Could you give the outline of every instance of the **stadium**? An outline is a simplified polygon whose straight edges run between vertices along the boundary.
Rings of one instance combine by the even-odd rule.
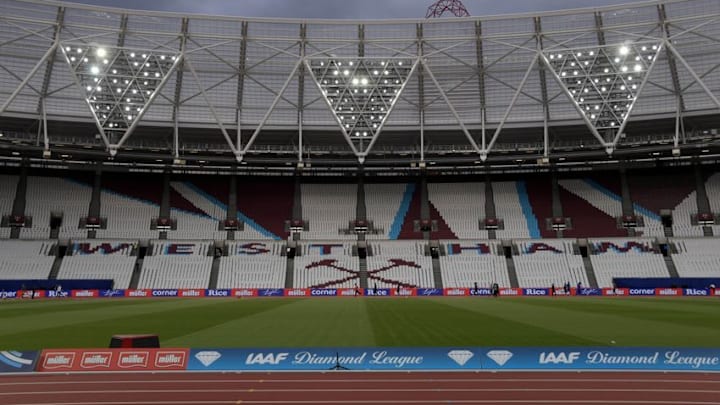
[[[672,0],[472,18],[459,0],[441,0],[430,8],[426,19],[374,20],[249,18],[124,9],[42,0],[0,0],[0,319],[0,404],[326,403],[331,404],[465,403],[470,404],[716,404],[720,387],[720,316],[716,286],[720,284],[720,3],[716,0]]]

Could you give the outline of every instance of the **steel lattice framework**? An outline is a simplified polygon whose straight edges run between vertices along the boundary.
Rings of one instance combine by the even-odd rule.
[[[461,0],[440,0],[430,6],[429,7],[426,14],[426,18],[436,18],[444,16],[447,12],[457,17],[469,17],[470,15]]]
[[[409,156],[415,163],[447,155],[478,162],[512,152],[548,160],[582,148],[611,154],[631,147],[652,144],[675,150],[715,140],[716,132],[685,131],[686,120],[716,116],[720,107],[720,3],[716,0],[666,0],[600,8],[482,18],[377,21],[280,20],[198,16],[102,8],[36,0],[0,0],[0,120],[1,142],[28,140],[15,127],[28,121],[40,148],[48,153],[68,149],[68,143],[112,157],[148,149],[158,158],[182,159],[201,154],[241,161],[261,156],[276,156],[293,163],[328,155],[362,163],[377,158]],[[647,133],[654,122],[670,122],[663,132]],[[451,9],[460,2],[443,1],[437,5]]]

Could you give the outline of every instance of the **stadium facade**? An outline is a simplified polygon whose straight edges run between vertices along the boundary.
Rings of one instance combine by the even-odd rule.
[[[1,0],[0,9],[0,154],[5,162],[26,158],[47,164],[109,160],[113,164],[184,165],[187,170],[197,167],[358,167],[501,167],[506,164],[527,166],[628,160],[701,158],[714,159],[720,101],[720,4],[714,0],[675,0],[545,13],[457,19],[365,21],[337,20],[250,19],[113,9],[46,1]]]

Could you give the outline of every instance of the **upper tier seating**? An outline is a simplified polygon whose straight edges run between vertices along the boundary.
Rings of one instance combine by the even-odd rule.
[[[294,257],[294,271],[293,286],[297,288],[307,288],[311,287],[320,288],[326,287],[331,288],[353,288],[359,284],[359,257],[352,257],[352,242],[339,242],[307,242],[301,246],[302,255]]]
[[[488,237],[487,231],[479,231],[479,222],[485,218],[485,183],[428,183],[429,200],[435,207],[456,236],[461,239],[483,239]]]
[[[0,217],[11,214],[16,189],[17,185],[18,177],[6,175],[0,175]],[[10,238],[10,228],[0,228],[0,238]]]
[[[513,258],[520,287],[529,287],[546,288],[554,284],[558,289],[568,281],[573,285],[581,281],[585,286],[589,286],[583,262],[582,256],[573,254],[573,240],[544,240],[516,242],[520,254]]]
[[[97,237],[106,239],[109,238],[129,238],[150,239],[158,237],[159,232],[150,229],[151,219],[159,216],[159,206],[154,203],[119,194],[111,191],[103,190],[101,193],[101,217],[107,217],[107,229],[101,229],[97,230]]]
[[[503,220],[505,229],[497,231],[497,237],[506,239],[513,238],[529,238],[530,236],[528,220],[533,221],[537,224],[537,219],[533,218],[528,219],[525,214],[518,189],[518,182],[494,182],[492,184],[497,217]]]
[[[137,241],[120,241],[78,240],[70,244],[67,254],[63,259],[57,279],[96,279],[101,280],[114,279],[114,289],[125,289],[129,287],[137,257],[133,255],[137,248]]]
[[[495,241],[451,241],[447,240],[441,242],[445,247],[447,255],[440,257],[441,272],[444,288],[473,288],[476,282],[479,288],[485,288],[496,282],[502,287],[510,287],[506,258],[502,254],[502,247]]]
[[[21,238],[34,239],[46,239],[50,237],[50,221],[52,212],[63,213],[62,224],[59,231],[60,238],[85,238],[88,230],[78,228],[80,219],[87,216],[92,192],[92,186],[64,178],[56,177],[42,177],[28,176],[25,215],[32,217],[33,228],[21,228]]]
[[[0,243],[0,279],[47,279],[51,270],[55,257],[52,252],[56,243],[49,241],[30,241],[2,240]]]
[[[257,241],[227,241],[228,256],[221,257],[217,287],[222,289],[239,288],[283,288],[285,284],[285,278],[287,263],[287,258],[281,254],[285,242]]]
[[[211,246],[210,242],[204,241],[152,241],[152,256],[147,256],[144,260],[138,288],[203,289],[208,287],[209,283],[213,257],[209,255]]]
[[[205,193],[189,182],[170,182],[171,190],[170,200],[171,216],[177,220],[177,230],[169,231],[168,237],[174,239],[225,239],[227,232],[218,230],[219,221],[226,219],[226,211],[224,207],[219,206],[209,199]]]
[[[720,277],[720,239],[713,238],[711,239],[674,239],[671,241],[676,246],[678,253],[671,256],[680,277]]]
[[[592,245],[592,253],[590,257],[599,287],[612,287],[612,280],[616,277],[644,277],[651,278],[655,277],[668,278],[669,274],[662,254],[654,250],[651,241],[647,239],[594,239],[589,241]]]
[[[431,257],[423,255],[426,242],[416,241],[385,241],[383,242],[374,242],[370,244],[373,256],[367,256],[368,287],[389,288],[394,288],[400,285],[406,287],[434,288],[432,261]]]
[[[720,173],[715,173],[708,178],[705,185],[706,187],[706,191],[712,213],[720,213]],[[720,225],[713,225],[712,227],[714,235],[719,236],[720,234]]]
[[[395,235],[399,235],[404,217],[401,217],[400,212],[407,186],[406,184],[365,184],[366,211],[368,220],[373,221],[376,229],[381,229],[384,231],[378,235],[368,234],[366,239],[388,239]],[[408,206],[411,201],[405,201]]]
[[[302,233],[302,239],[309,240],[332,239],[347,239],[356,240],[357,236],[353,234],[345,235],[340,233],[339,229],[347,229],[350,220],[356,218],[357,184],[301,184],[303,219],[309,220],[309,231]]]

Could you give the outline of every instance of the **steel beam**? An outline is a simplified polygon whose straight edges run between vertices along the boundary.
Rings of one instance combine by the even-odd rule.
[[[179,158],[179,117],[180,99],[182,92],[182,87],[184,72],[184,60],[179,63],[176,73],[176,80],[173,99],[173,109],[172,113],[173,127],[173,143],[174,147],[173,153],[175,158]],[[189,21],[187,17],[182,19],[180,45],[180,52],[184,53],[186,49]]]
[[[59,43],[59,37],[34,66],[18,86],[11,94],[10,96],[0,108],[0,116],[4,113],[9,106],[25,87],[47,60],[54,54],[58,47]]]
[[[241,161],[244,155],[252,145],[260,133],[285,92],[294,78],[301,64],[304,62],[301,58],[295,65],[291,72],[267,111],[266,112],[258,126],[246,144],[243,149],[235,150],[238,161]]]
[[[334,106],[330,103],[327,97],[323,96],[321,97],[330,110],[331,113],[340,127],[342,134],[353,153],[359,160],[365,158],[361,154],[357,149],[348,133],[347,132],[342,122],[339,118],[337,114],[334,110]],[[323,93],[323,88],[313,73],[310,76],[317,89],[322,96]],[[312,70],[307,58],[303,62],[308,70]]]
[[[534,67],[537,62],[539,53],[534,56],[519,85],[517,90],[514,95],[509,105],[506,109],[504,114],[489,143],[484,153],[488,152],[492,149],[500,134],[510,114],[516,103],[518,98]]]
[[[304,101],[305,68],[305,64],[300,64],[298,71],[298,105],[297,109],[298,135],[298,162],[302,162],[303,136],[303,123]],[[305,60],[307,24],[301,24],[300,29],[300,36],[301,42],[299,48],[299,52],[301,60]]]
[[[482,150],[485,150],[486,146],[486,104],[485,71],[484,55],[482,33],[482,22],[478,20],[475,24],[476,59],[478,80],[480,104],[481,135],[482,139]]]
[[[625,114],[626,114],[625,118],[616,133],[612,143],[612,147],[616,147],[623,133],[626,126],[630,119],[633,110],[645,87],[662,50],[662,46],[659,46],[657,51],[646,73],[646,74],[637,90],[637,93],[635,94],[635,98]]]
[[[692,68],[680,53],[674,47],[669,40],[665,40],[664,45],[673,53],[677,60],[681,62],[681,63],[691,75],[694,79],[703,89],[717,106],[720,108],[720,101],[712,92],[703,81]]]
[[[537,63],[541,89],[541,95],[543,110],[543,156],[547,158],[549,155],[549,130],[548,126],[549,118],[549,103],[548,99],[546,78],[545,71],[545,65],[538,59]],[[536,44],[538,53],[543,53],[543,38],[541,18],[536,16],[534,20],[535,24]]]
[[[430,68],[426,65],[425,61],[422,61],[428,74],[433,83],[440,93],[443,98],[450,109],[453,115],[460,126],[468,141],[476,152],[481,155],[486,151],[480,149],[465,125],[461,118],[452,104],[449,99],[447,95],[443,89]]]
[[[685,111],[685,105],[681,87],[677,68],[677,64],[671,52],[666,48],[665,52],[668,59],[668,64],[670,71],[673,84],[673,89],[675,94],[679,99],[679,104],[681,111]],[[660,4],[657,6],[662,32],[663,38],[667,41],[670,37],[669,25],[664,4]]]
[[[54,66],[57,52],[53,52],[51,56],[48,59],[44,75],[42,86],[39,93],[40,97],[37,108],[38,112],[42,114],[43,124],[44,150],[49,150],[49,141],[47,129],[47,125],[46,100]],[[58,7],[58,10],[56,20],[56,24],[53,36],[53,41],[59,41],[61,31],[63,26],[65,9],[64,7]]]
[[[238,66],[238,78],[236,94],[236,147],[239,151],[242,147],[242,113],[244,94],[244,85],[246,70],[247,55],[248,27],[249,23],[247,21],[243,21],[241,27],[241,36]]]
[[[397,102],[400,98],[411,79],[413,75],[417,70],[418,66],[424,62],[419,58],[414,61],[412,68],[410,70],[406,79],[403,83],[398,91],[397,96],[393,99],[392,103],[388,106],[385,118],[381,123],[375,132],[375,134],[372,139],[365,151],[360,154],[359,159],[361,160],[360,164],[364,162],[364,159],[374,146],[381,134],[384,127],[388,120],[389,115],[392,113]],[[430,73],[429,68],[427,71]]]
[[[566,96],[581,118],[585,123],[591,133],[598,141],[602,146],[606,147],[610,145],[599,133],[595,127],[585,114],[564,84],[559,76],[552,67],[551,63],[547,58],[543,52],[539,56],[547,68],[547,70],[555,80],[559,86],[561,90]]]
[[[184,60],[184,52],[179,54],[167,73],[155,89],[155,90],[148,99],[145,105],[137,115],[136,118],[117,143],[109,146],[111,154],[116,153],[119,148],[123,145],[132,134],[139,124],[145,114],[164,87],[171,76],[175,71],[180,62]]]
[[[419,96],[418,103],[419,107],[420,133],[420,161],[424,162],[424,146],[425,142],[424,125],[425,99],[424,101],[424,69],[422,63],[418,68],[418,88]],[[424,39],[423,24],[419,23],[416,25],[417,49],[418,57],[423,58],[424,56]]]

